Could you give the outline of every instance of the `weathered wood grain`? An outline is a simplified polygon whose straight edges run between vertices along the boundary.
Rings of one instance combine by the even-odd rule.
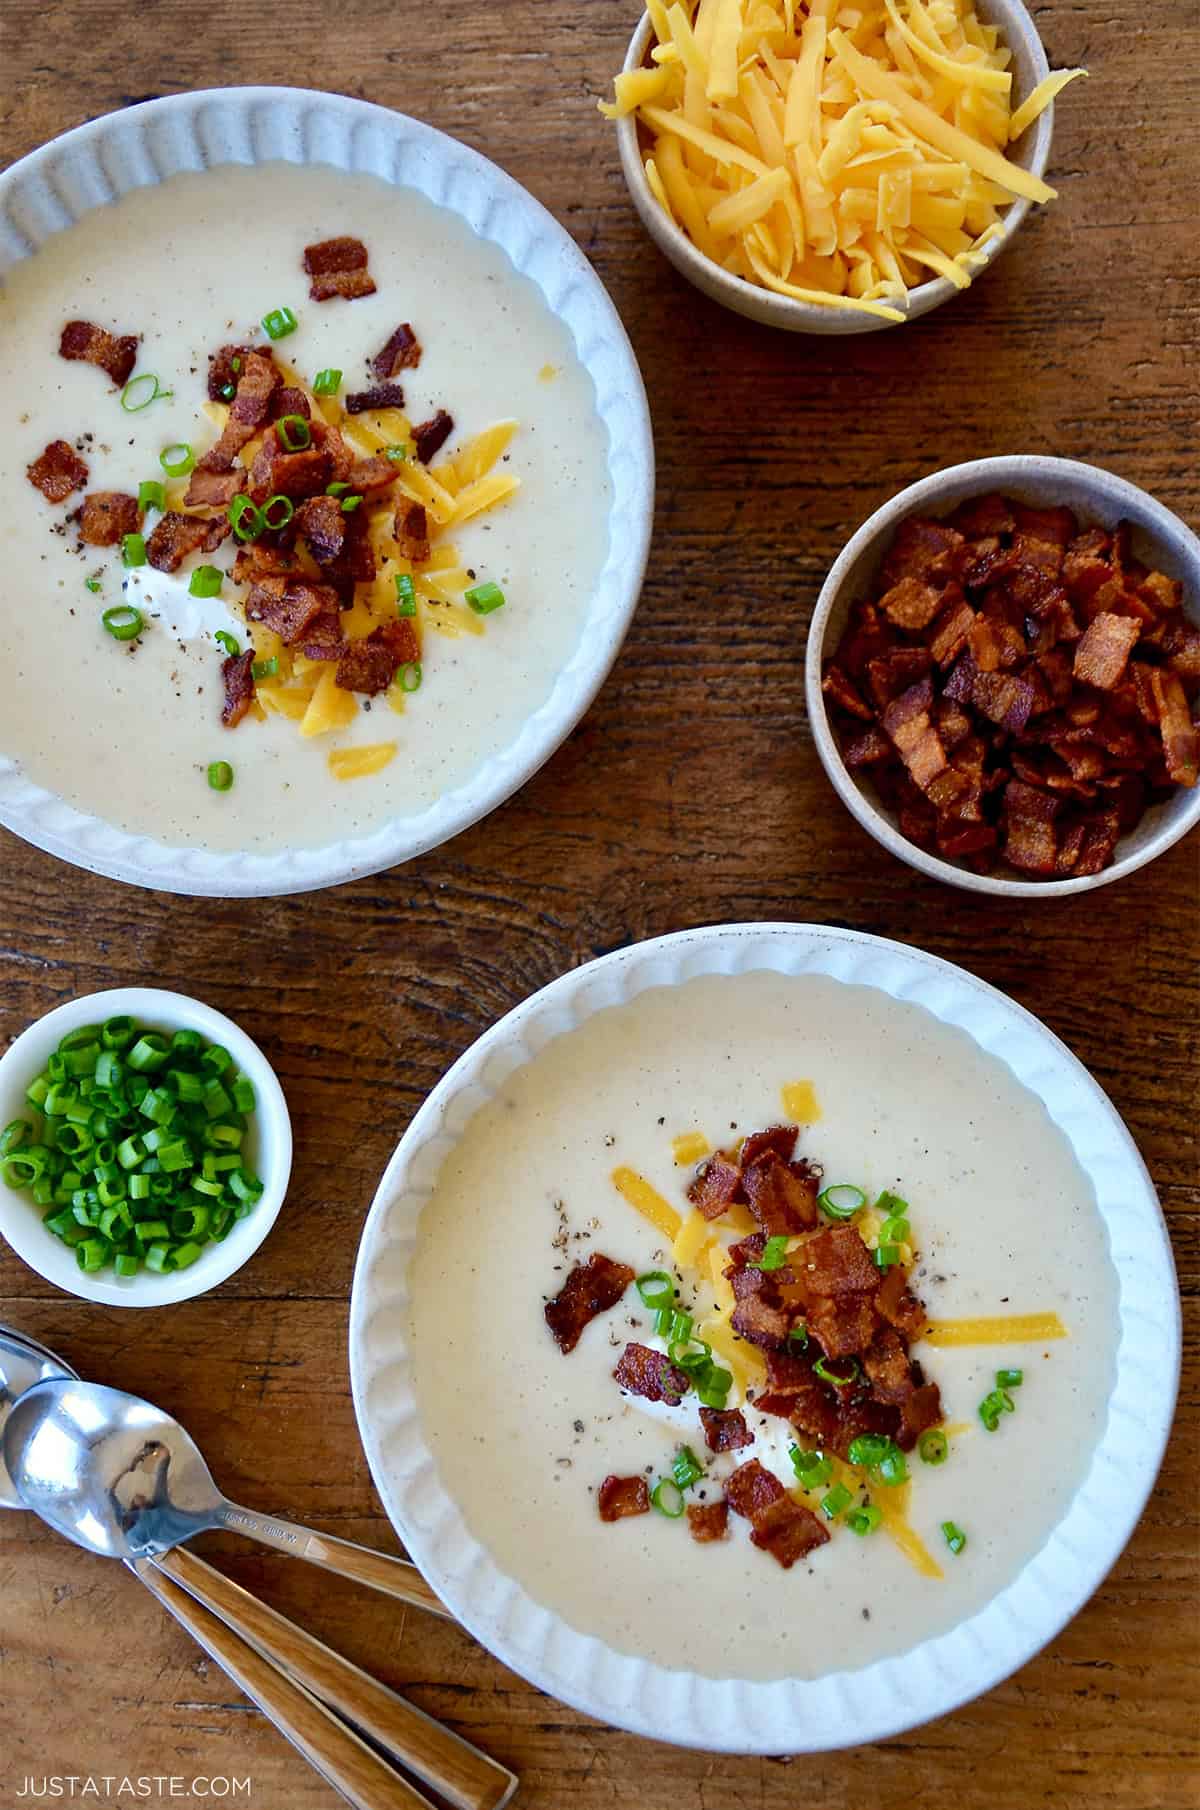
[[[971,293],[903,332],[835,342],[785,340],[714,309],[671,272],[641,233],[593,101],[620,58],[637,9],[605,0],[568,10],[535,0],[484,9],[418,7],[413,0],[303,0],[268,20],[223,0],[204,7],[11,0],[0,18],[4,160],[130,99],[223,82],[315,83],[416,113],[485,151],[543,198],[594,260],[625,319],[651,390],[660,471],[656,539],[643,600],[626,648],[590,716],[534,781],[489,821],[409,867],[323,895],[254,903],[157,899],[93,878],[0,835],[0,1040],[74,992],[139,979],[194,992],[236,1015],[278,1066],[298,1141],[293,1190],[275,1232],[257,1258],[213,1296],[160,1315],[114,1313],[62,1298],[5,1252],[0,1258],[0,1311],[109,1381],[151,1394],[190,1425],[231,1495],[393,1549],[354,1430],[345,1359],[346,1303],[359,1228],[381,1169],[416,1105],[452,1059],[505,1009],[569,966],[629,940],[703,922],[769,917],[844,923],[921,944],[997,984],[1052,1025],[1106,1087],[1148,1160],[1172,1228],[1185,1307],[1185,1369],[1176,1439],[1136,1537],[1092,1602],[1044,1654],[981,1702],[910,1736],[850,1753],[788,1763],[682,1753],[609,1730],[540,1696],[455,1631],[226,1537],[208,1544],[231,1573],[516,1768],[528,1810],[789,1810],[801,1803],[884,1810],[1180,1810],[1198,1803],[1196,1470],[1200,1455],[1200,1189],[1196,1167],[1198,849],[1184,845],[1114,890],[1063,903],[978,901],[923,880],[881,854],[829,793],[805,723],[800,666],[806,625],[827,564],[866,512],[915,476],[969,455],[1028,449],[1088,458],[1130,477],[1197,522],[1198,260],[1194,220],[1200,15],[1172,0],[1116,9],[1096,0],[1058,0],[1034,8],[1052,60],[1093,70],[1059,105],[1051,173],[1062,194]],[[335,1800],[129,1577],[14,1516],[0,1517],[0,1810],[29,1773],[249,1774],[266,1810],[331,1810]]]

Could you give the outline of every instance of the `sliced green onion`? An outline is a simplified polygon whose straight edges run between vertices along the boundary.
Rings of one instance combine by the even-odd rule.
[[[791,1328],[788,1334],[788,1343],[797,1346],[800,1350],[807,1349],[809,1341],[809,1336],[806,1323],[800,1322]]]
[[[221,592],[224,575],[220,569],[212,565],[205,564],[198,567],[192,572],[189,583],[189,594],[199,598],[205,598],[217,595]],[[233,638],[226,634],[227,639]]]
[[[719,1410],[724,1409],[732,1381],[732,1372],[716,1365],[711,1365],[704,1375],[695,1379],[696,1394],[702,1406]]]
[[[850,1510],[846,1517],[846,1524],[850,1531],[861,1538],[875,1532],[882,1523],[882,1511],[873,1504],[863,1504]]]
[[[752,1260],[749,1266],[764,1271],[773,1271],[783,1267],[786,1261],[789,1241],[788,1235],[773,1235],[767,1239],[762,1252],[757,1260]]]
[[[15,1119],[8,1124],[0,1134],[0,1157],[6,1156],[28,1141],[32,1133],[32,1129],[27,1120]]]
[[[878,1244],[873,1253],[873,1261],[878,1268],[885,1269],[896,1266],[900,1261],[901,1255],[899,1246],[894,1243]]]
[[[909,1475],[905,1455],[894,1443],[879,1463],[877,1471],[879,1482],[896,1488],[908,1481]]]
[[[941,1529],[950,1551],[956,1556],[962,1552],[967,1544],[967,1536],[953,1521],[946,1521],[941,1524]]]
[[[850,1463],[871,1470],[878,1466],[891,1449],[892,1441],[885,1435],[866,1434],[856,1437],[849,1445],[847,1455]]]
[[[134,1041],[136,1036],[136,1029],[133,1019],[127,1016],[122,1015],[109,1018],[101,1028],[101,1041],[105,1048],[119,1050],[127,1049]]]
[[[506,601],[504,593],[496,583],[489,581],[468,589],[465,593],[465,599],[475,613],[481,615],[489,614],[502,607]]]
[[[996,1372],[996,1382],[1001,1391],[1021,1386],[1024,1378],[1024,1373],[1022,1369],[1001,1369]]]
[[[886,1217],[901,1216],[907,1216],[909,1209],[909,1203],[897,1194],[888,1190],[883,1190],[877,1198],[874,1204],[874,1210],[882,1214]]]
[[[652,1506],[661,1514],[668,1518],[677,1519],[683,1515],[685,1506],[682,1492],[676,1483],[670,1478],[661,1478],[651,1492],[650,1499]]]
[[[853,1498],[851,1490],[841,1483],[836,1483],[823,1497],[820,1504],[823,1513],[829,1521],[836,1519],[851,1502]]]
[[[168,476],[175,478],[184,476],[192,471],[196,463],[196,456],[190,443],[178,442],[164,448],[160,454],[160,464]]]
[[[227,792],[232,788],[234,781],[234,771],[230,763],[223,761],[214,761],[207,767],[207,781],[212,790],[222,793]]]
[[[394,443],[389,445],[384,449],[385,455],[389,460],[395,463],[403,462],[407,459],[409,449],[407,444]]]
[[[291,499],[282,493],[275,493],[268,498],[261,508],[262,519],[265,527],[273,531],[277,531],[287,526],[294,516],[294,505]]]
[[[350,487],[349,483],[345,481],[333,481],[327,485],[325,494],[330,496],[339,497],[345,494],[349,491]]]
[[[159,481],[144,481],[139,484],[138,499],[139,508],[144,511],[152,508],[161,511],[165,510],[165,492],[163,484]]]
[[[76,1257],[79,1269],[87,1273],[93,1273],[103,1268],[107,1263],[111,1247],[106,1238],[84,1240],[76,1246]]]
[[[144,620],[140,612],[132,606],[123,604],[112,607],[104,612],[101,618],[102,626],[110,636],[121,642],[130,641],[137,638],[144,628]]]
[[[223,653],[230,657],[238,657],[241,651],[239,642],[229,631],[219,630],[214,635],[214,640]]]
[[[672,1465],[672,1474],[674,1481],[680,1490],[685,1490],[704,1475],[704,1469],[688,1446],[683,1446],[678,1451]]]
[[[173,398],[174,391],[162,389],[158,375],[151,373],[142,373],[133,377],[125,384],[120,396],[121,407],[127,412],[140,412],[156,400]]]
[[[890,1216],[878,1230],[878,1243],[908,1243],[911,1239],[911,1228],[909,1220],[902,1216]]]
[[[140,1268],[140,1259],[136,1254],[129,1252],[121,1252],[116,1255],[114,1261],[114,1270],[119,1277],[128,1278],[137,1274]]]
[[[317,373],[313,382],[313,394],[317,396],[331,396],[336,395],[341,383],[343,374],[339,368],[325,368]]]
[[[228,516],[236,537],[243,542],[248,542],[258,538],[264,530],[265,525],[262,513],[249,496],[240,492],[229,505]]]
[[[262,327],[272,341],[276,341],[291,334],[297,328],[297,319],[292,310],[286,306],[272,310],[262,318]]]
[[[924,1463],[933,1466],[939,1466],[945,1462],[949,1453],[949,1443],[944,1433],[937,1429],[929,1429],[921,1435],[918,1444],[919,1456]]]
[[[831,1461],[818,1450],[804,1450],[793,1444],[789,1449],[789,1455],[794,1471],[804,1487],[810,1491],[830,1480],[833,1474]]]
[[[128,1059],[129,1067],[140,1074],[150,1072],[161,1066],[169,1051],[167,1039],[157,1032],[148,1031],[141,1034],[131,1049]]]
[[[412,617],[416,615],[416,599],[414,581],[411,574],[396,574],[395,581],[397,596],[397,616],[402,617]]]
[[[276,436],[281,447],[286,451],[292,453],[306,450],[312,445],[312,435],[309,421],[301,414],[289,414],[279,417],[275,424]]]
[[[850,1220],[866,1203],[866,1195],[862,1190],[851,1184],[843,1183],[830,1185],[818,1197],[818,1204],[828,1217],[841,1221]]]
[[[343,512],[351,512],[357,509],[363,500],[362,494],[344,494],[341,500],[341,507]]]
[[[139,568],[147,563],[146,543],[142,533],[133,532],[122,535],[122,562],[126,568]]]
[[[859,1379],[861,1372],[857,1359],[853,1357],[839,1360],[842,1365],[841,1372],[831,1367],[831,1360],[824,1357],[817,1359],[813,1367],[815,1375],[835,1386],[846,1387]]]
[[[273,655],[268,658],[252,663],[252,676],[257,681],[273,678],[279,674],[279,655]]]
[[[658,1270],[645,1273],[636,1279],[635,1286],[644,1306],[655,1311],[671,1305],[674,1298],[674,1285],[671,1277],[665,1272]]]
[[[99,593],[102,589],[102,585],[100,579],[94,576],[89,576],[85,581],[85,588],[90,592],[94,594]]]
[[[1015,1412],[1015,1404],[1011,1396],[1006,1390],[997,1389],[990,1392],[979,1405],[978,1414],[985,1428],[990,1432],[997,1430],[1001,1416],[1005,1413]]]

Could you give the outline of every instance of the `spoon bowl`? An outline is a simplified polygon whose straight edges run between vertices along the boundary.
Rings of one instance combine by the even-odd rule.
[[[59,1358],[36,1340],[5,1327],[0,1327],[0,1440],[7,1419],[17,1399],[27,1390],[43,1380],[72,1378],[75,1373]],[[20,1510],[26,1507],[17,1492],[4,1462],[0,1444],[0,1508]]]

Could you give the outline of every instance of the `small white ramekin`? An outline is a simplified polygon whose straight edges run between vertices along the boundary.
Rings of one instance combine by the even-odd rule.
[[[928,876],[973,892],[1013,897],[1058,898],[1112,883],[1164,853],[1200,822],[1200,788],[1178,788],[1172,798],[1148,810],[1136,828],[1118,841],[1114,863],[1097,874],[1056,880],[1019,879],[1012,869],[986,875],[920,848],[901,833],[894,814],[884,807],[869,780],[856,778],[845,765],[830,724],[821,682],[824,664],[837,647],[854,601],[867,593],[900,522],[914,514],[944,515],[966,499],[997,491],[1036,508],[1063,504],[1076,512],[1082,526],[1097,524],[1110,529],[1123,519],[1133,524],[1134,553],[1148,565],[1184,583],[1184,610],[1200,623],[1200,541],[1179,518],[1145,491],[1101,468],[1069,460],[1025,454],[974,460],[938,471],[900,492],[865,521],[838,556],[820,592],[809,630],[805,674],[807,708],[816,749],[835,791],[863,828],[891,853]]]
[[[899,325],[869,315],[807,303],[774,292],[728,272],[704,255],[664,212],[649,187],[641,155],[635,116],[617,121],[618,148],[624,177],[635,207],[651,238],[677,271],[712,300],[748,318],[789,331],[825,335],[861,334]],[[978,10],[984,21],[999,26],[1013,56],[1013,103],[1014,109],[1050,71],[1035,23],[1021,0],[980,0]],[[1053,105],[1049,106],[1009,151],[1013,161],[1039,178],[1044,176],[1049,157],[1053,125]],[[913,287],[899,304],[908,320],[918,318],[962,292],[943,276]],[[1003,213],[1000,232],[988,244],[972,281],[976,281],[1011,241],[1030,209],[1030,201],[1018,197]],[[632,36],[623,67],[626,72],[643,66],[651,44],[652,22],[646,13]]]
[[[198,1000],[167,990],[129,987],[80,996],[50,1011],[20,1034],[0,1059],[0,1126],[22,1116],[35,1117],[25,1098],[27,1088],[69,1031],[125,1014],[140,1026],[168,1033],[187,1028],[228,1049],[236,1065],[254,1085],[257,1103],[246,1145],[247,1159],[265,1185],[262,1197],[246,1217],[235,1222],[223,1242],[206,1247],[194,1264],[179,1272],[160,1274],[142,1269],[133,1278],[119,1279],[110,1268],[90,1275],[80,1270],[73,1250],[43,1228],[43,1210],[27,1195],[0,1184],[0,1235],[18,1256],[47,1281],[79,1298],[114,1306],[145,1308],[174,1304],[207,1292],[241,1268],[259,1248],[274,1224],[285,1195],[291,1171],[292,1141],[290,1118],[280,1083],[263,1052],[233,1021]]]

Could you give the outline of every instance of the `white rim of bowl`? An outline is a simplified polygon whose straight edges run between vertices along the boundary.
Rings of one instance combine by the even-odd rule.
[[[881,1740],[952,1710],[999,1683],[1054,1638],[1097,1588],[1131,1536],[1154,1482],[1171,1427],[1180,1363],[1180,1308],[1169,1237],[1151,1179],[1127,1129],[1096,1081],[1054,1033],[1018,1004],[963,969],[915,948],[849,929],[763,922],[679,932],[614,952],[557,979],[508,1013],[461,1056],[420,1107],[383,1175],[364,1228],[353,1284],[348,1350],[356,1417],[373,1479],[397,1532],[458,1619],[503,1662],[552,1696],[635,1733],[698,1748],[754,1754],[812,1752]],[[1119,1283],[1119,1332],[1108,1412],[1085,1478],[1058,1526],[1011,1583],[967,1623],[868,1667],[807,1682],[713,1679],[654,1666],[577,1632],[496,1567],[445,1493],[420,1430],[407,1364],[404,1279],[395,1273],[412,1252],[421,1199],[474,1111],[531,1055],[605,1006],[625,1003],[649,987],[682,984],[700,974],[738,974],[765,969],[791,975],[822,972],[849,985],[873,986],[963,1029],[1045,1104],[1093,1185]],[[410,1172],[426,1150],[419,1185]],[[386,1282],[377,1273],[386,1260],[393,1270]]]
[[[259,1126],[259,1161],[266,1170],[266,1145],[273,1145],[269,1174],[261,1174],[265,1191],[251,1213],[233,1227],[221,1245],[207,1248],[192,1267],[160,1276],[144,1270],[123,1283],[106,1271],[93,1275],[74,1271],[75,1281],[49,1274],[41,1260],[42,1251],[59,1243],[41,1227],[40,1210],[26,1196],[0,1182],[0,1196],[9,1197],[25,1212],[12,1215],[21,1231],[13,1238],[11,1223],[0,1224],[0,1238],[25,1263],[53,1287],[78,1298],[124,1308],[165,1308],[212,1291],[245,1265],[265,1241],[279,1216],[290,1180],[293,1145],[290,1115],[278,1075],[260,1047],[237,1023],[203,1001],[167,989],[131,987],[77,995],[29,1023],[0,1056],[0,1090],[14,1071],[21,1075],[30,1062],[25,1053],[32,1043],[49,1040],[47,1053],[68,1030],[80,1024],[124,1014],[162,1029],[193,1028],[227,1048],[255,1085]]]
[[[613,495],[608,550],[572,654],[545,699],[514,740],[416,818],[391,820],[373,833],[317,847],[262,854],[178,846],[117,829],[20,776],[15,761],[0,759],[0,823],[31,843],[75,865],[150,889],[200,896],[276,896],[343,883],[401,864],[452,838],[501,805],[549,759],[588,710],[617,657],[636,608],[649,552],[654,502],[654,454],[648,405],[637,361],[615,307],[596,273],[568,233],[532,195],[491,161],[431,126],[371,102],[300,88],[254,86],[200,90],[140,104],[72,129],[24,157],[0,176],[0,269],[36,251],[46,238],[102,204],[185,169],[276,160],[331,164],[415,189],[501,249],[567,328],[596,391],[596,409],[607,430]]]
[[[636,116],[628,115],[616,121],[619,154],[626,183],[639,211],[653,210],[664,238],[670,242],[677,261],[701,288],[714,277],[742,300],[753,303],[759,319],[768,313],[776,318],[769,324],[799,326],[811,321],[814,331],[828,331],[829,310],[770,291],[715,265],[662,210],[649,187],[639,149]],[[1009,244],[1030,211],[1030,200],[1017,196],[1002,217],[999,233],[983,248],[982,261],[972,273],[972,287]],[[925,314],[961,292],[948,278],[938,277],[913,287],[899,304],[912,319]],[[1023,165],[1034,177],[1044,177],[1051,150],[1054,109],[1053,101],[1033,123],[1028,163]],[[1005,5],[1019,21],[1033,60],[1037,83],[1051,73],[1037,26],[1021,0],[1004,0]],[[644,14],[633,34],[622,67],[623,73],[643,66],[653,27],[649,14]],[[847,334],[875,331],[910,324],[863,316],[860,323],[839,330]]]
[[[864,829],[898,859],[932,878],[971,892],[997,897],[1060,898],[1105,886],[1141,868],[1173,846],[1200,821],[1200,786],[1173,822],[1165,822],[1144,846],[1119,858],[1096,875],[1040,881],[1013,879],[1004,874],[979,875],[919,848],[902,835],[857,784],[844,764],[830,723],[821,684],[827,623],[849,573],[864,550],[927,502],[935,507],[948,480],[971,478],[981,495],[1009,484],[1027,488],[1030,480],[1071,480],[1096,487],[1098,482],[1137,516],[1151,519],[1159,536],[1178,539],[1200,572],[1200,541],[1180,518],[1146,491],[1102,467],[1083,462],[1033,454],[1013,454],[968,461],[934,472],[897,493],[867,518],[838,555],[820,591],[808,632],[805,662],[806,703],[814,741],[825,772],[844,805]]]

